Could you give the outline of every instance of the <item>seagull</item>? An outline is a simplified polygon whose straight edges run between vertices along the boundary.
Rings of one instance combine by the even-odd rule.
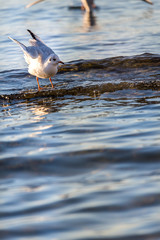
[[[64,64],[54,52],[53,50],[46,45],[45,44],[40,38],[31,31],[27,29],[28,33],[29,32],[32,37],[29,41],[31,45],[31,46],[26,47],[26,46],[15,39],[8,37],[10,39],[19,45],[22,50],[24,54],[25,61],[27,62],[28,66],[28,71],[31,75],[36,76],[36,78],[38,85],[38,92],[42,89],[39,84],[39,78],[49,78],[52,88],[54,88],[51,78],[52,77],[57,73],[59,63]]]
[[[86,10],[87,12],[91,12],[95,7],[96,9],[96,6],[94,2],[94,0],[81,0],[82,4],[81,8],[82,10]],[[26,8],[28,8],[34,5],[43,1],[45,0],[37,0],[27,5]],[[150,1],[152,0],[141,0],[149,4],[154,4]]]
[[[92,8],[96,8],[96,5],[94,4],[94,0],[81,0],[82,6],[81,4],[81,9],[84,10],[88,11],[86,12],[90,12],[94,9]],[[33,2],[27,5],[26,4],[26,8],[29,8],[34,5],[44,1],[45,0],[37,0]]]

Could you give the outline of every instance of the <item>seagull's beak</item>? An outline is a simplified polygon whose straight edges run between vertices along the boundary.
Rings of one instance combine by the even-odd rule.
[[[64,64],[64,62],[60,61],[58,63]]]

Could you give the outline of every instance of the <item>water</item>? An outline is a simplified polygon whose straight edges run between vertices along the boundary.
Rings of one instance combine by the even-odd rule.
[[[29,9],[24,8],[28,1],[14,0],[1,3],[0,17],[1,21],[0,60],[0,167],[0,239],[15,240],[19,239],[89,240],[111,239],[116,240],[160,240],[159,222],[160,180],[160,97],[159,64],[160,60],[159,51],[159,18],[160,5],[159,1],[154,1],[154,6],[150,6],[141,1],[118,1],[112,2],[104,0],[97,2],[100,9],[95,11],[93,20],[88,22],[88,16],[77,10],[69,10],[67,6],[78,5],[78,1],[61,1],[49,0]],[[38,92],[35,78],[29,75],[20,49],[6,37],[10,35],[27,44],[28,38],[27,28],[40,35],[45,42],[55,50],[65,64],[53,80],[56,89],[51,90],[49,79],[40,80],[41,86],[45,86],[44,91]]]

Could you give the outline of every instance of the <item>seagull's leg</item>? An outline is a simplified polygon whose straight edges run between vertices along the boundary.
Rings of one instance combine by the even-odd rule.
[[[38,77],[36,77],[36,78],[38,85],[38,91],[39,91],[43,88],[40,87]]]
[[[52,88],[54,88],[51,78],[49,78],[50,82],[51,82]]]
[[[84,11],[85,9],[84,5],[82,3],[81,8],[81,10]]]

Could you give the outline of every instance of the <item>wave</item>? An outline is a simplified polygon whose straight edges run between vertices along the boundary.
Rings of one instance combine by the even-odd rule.
[[[111,92],[119,90],[128,89],[134,89],[147,90],[145,89],[160,90],[159,71],[160,56],[153,54],[145,53],[145,54],[128,57],[116,57],[97,60],[80,60],[72,61],[60,67],[59,71],[56,77],[57,81],[66,82],[68,83],[63,85],[55,89],[45,88],[39,92],[36,90],[26,90],[11,94],[1,94],[0,97],[1,100],[13,100],[30,99],[40,97],[50,97],[54,98],[63,97],[66,95],[89,95],[102,94],[106,92]],[[23,70],[12,70],[0,72],[1,79],[3,76],[9,78],[28,78],[28,73]]]
[[[132,56],[130,57],[125,57],[121,56],[117,57],[107,58],[99,60],[81,60],[69,62],[69,63],[61,67],[61,68],[59,71],[60,73],[78,71],[84,71],[92,69],[104,69],[110,71],[116,71],[120,69],[138,68],[151,67],[159,67],[160,61],[160,55],[157,55],[148,53],[144,53],[144,54]]]
[[[152,148],[146,148],[139,149],[113,149],[115,148],[93,149],[84,150],[80,151],[66,152],[55,154],[43,155],[43,154],[35,156],[27,156],[29,155],[23,156],[7,157],[1,160],[2,171],[0,169],[1,176],[9,171],[16,172],[20,172],[18,171],[25,172],[33,172],[51,174],[63,174],[63,175],[67,172],[74,174],[80,174],[95,169],[101,165],[108,164],[123,164],[127,163],[132,164],[136,164],[138,165],[146,163],[147,164],[159,164],[160,160],[159,157],[160,151],[158,147]]]

